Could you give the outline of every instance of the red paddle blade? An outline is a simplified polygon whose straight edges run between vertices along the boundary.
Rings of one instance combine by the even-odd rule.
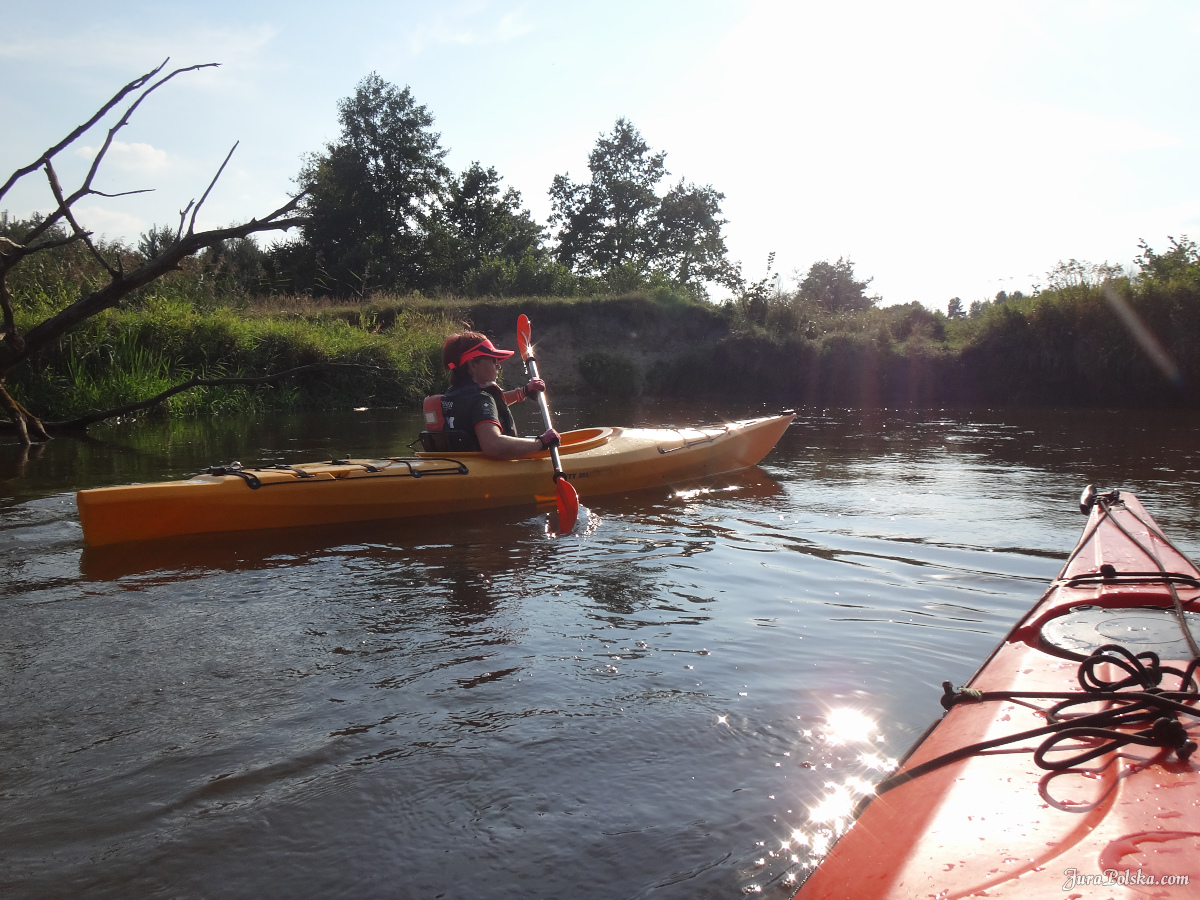
[[[568,534],[572,531],[576,523],[579,509],[579,501],[577,492],[571,484],[564,478],[559,477],[556,481],[557,508],[559,519],[559,534]]]
[[[518,347],[521,356],[523,360],[528,360],[532,354],[530,321],[526,315],[521,314],[518,319],[517,327]]]

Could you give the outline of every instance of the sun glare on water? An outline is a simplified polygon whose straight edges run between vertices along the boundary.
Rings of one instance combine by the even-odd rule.
[[[843,745],[854,743],[863,743],[871,741],[871,736],[877,729],[876,723],[858,710],[844,708],[831,711],[826,718],[825,738],[832,743]]]

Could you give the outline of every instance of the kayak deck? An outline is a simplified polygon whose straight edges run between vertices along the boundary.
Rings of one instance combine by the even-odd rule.
[[[1003,898],[1050,897],[1095,898],[1200,896],[1200,767],[1192,752],[1200,736],[1200,717],[1193,652],[1178,621],[1181,615],[1193,634],[1200,634],[1200,572],[1167,540],[1133,494],[1123,493],[1095,503],[1080,542],[1052,586],[1002,642],[967,685],[983,697],[947,690],[948,713],[913,748],[897,772],[876,786],[878,792],[797,893],[797,900],[824,898],[978,897]],[[1178,724],[1156,726],[1158,717]]]
[[[506,506],[553,503],[555,495],[552,466],[547,451],[516,460],[493,460],[480,453],[419,453],[412,457],[381,459],[341,459],[309,464],[244,468],[238,464],[215,468],[187,480],[79,491],[77,503],[86,542],[92,546],[189,534],[327,524],[449,513]],[[701,428],[669,429],[590,428],[564,433],[560,452],[564,474],[583,498],[659,486],[686,479],[718,474],[757,464],[775,445],[794,417],[792,413]]]

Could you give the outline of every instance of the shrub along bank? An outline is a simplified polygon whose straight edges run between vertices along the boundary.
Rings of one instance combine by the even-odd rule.
[[[446,333],[469,325],[514,348],[516,315],[529,314],[541,369],[557,393],[677,396],[733,396],[791,406],[937,406],[953,404],[1095,406],[1197,406],[1200,374],[1200,264],[1195,245],[1184,240],[1160,256],[1146,250],[1139,275],[1064,282],[1031,297],[1001,295],[952,318],[917,304],[832,311],[795,293],[756,294],[720,305],[695,300],[680,290],[663,287],[619,296],[493,299],[377,295],[362,302],[213,293],[211,283],[184,272],[147,292],[127,308],[99,315],[19,371],[12,389],[26,406],[49,419],[61,419],[146,398],[190,377],[258,376],[316,362],[353,363],[362,368],[322,371],[269,385],[199,388],[174,396],[164,408],[168,414],[210,414],[237,410],[409,406],[444,387],[439,348]],[[22,316],[41,316],[71,290],[66,281],[17,298]],[[506,372],[510,384],[521,380],[520,362],[513,361]]]
[[[710,347],[697,348],[683,359],[665,360],[650,371],[648,381],[656,393],[702,394],[717,391],[796,404],[835,406],[933,406],[970,404],[995,406],[1200,407],[1200,250],[1184,237],[1160,255],[1143,244],[1136,275],[1070,261],[1048,274],[1052,286],[1032,296],[998,294],[995,301],[973,303],[969,312],[950,317],[915,304],[833,313],[795,294],[779,294],[736,304],[729,334]],[[710,376],[697,381],[696,372]]]

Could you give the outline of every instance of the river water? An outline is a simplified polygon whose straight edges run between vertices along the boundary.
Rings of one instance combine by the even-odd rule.
[[[760,468],[674,488],[588,499],[576,534],[554,538],[548,513],[522,508],[469,516],[197,538],[97,550],[83,547],[72,493],[79,488],[181,477],[236,458],[247,464],[401,455],[420,426],[409,412],[370,409],[356,413],[120,426],[24,452],[0,444],[0,893],[7,897],[667,898],[785,896],[822,848],[848,786],[875,779],[938,716],[941,681],[964,682],[1061,565],[1083,526],[1076,499],[1085,483],[1133,490],[1185,552],[1200,557],[1200,425],[1180,413],[805,410]],[[773,410],[584,403],[560,407],[557,424],[699,425]]]

